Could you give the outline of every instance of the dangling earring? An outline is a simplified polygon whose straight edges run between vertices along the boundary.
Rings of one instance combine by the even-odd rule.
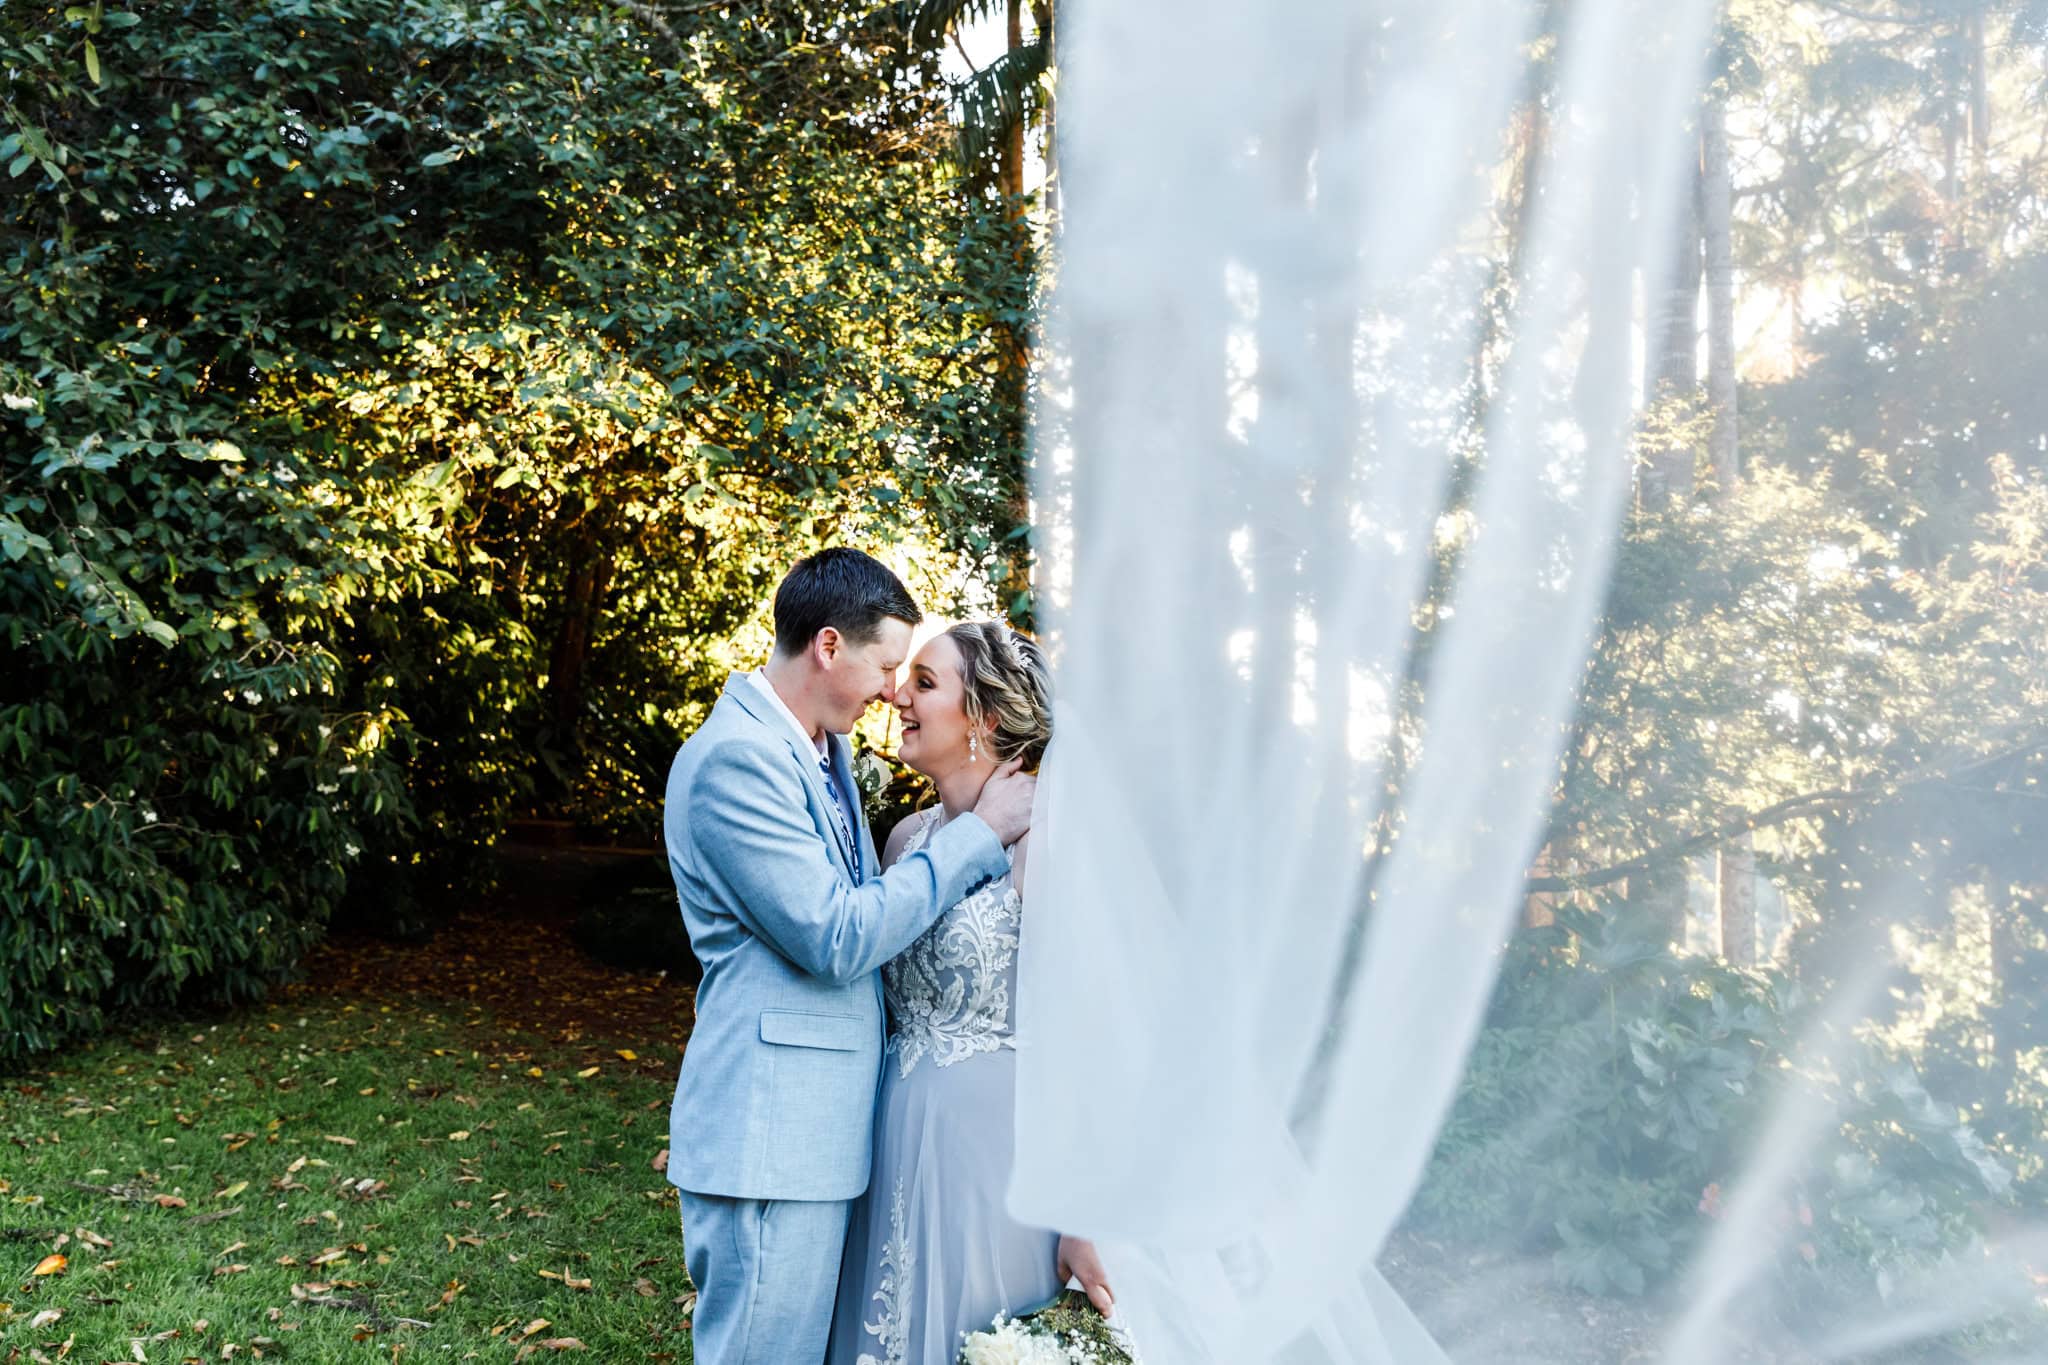
[[[979,738],[978,731],[970,736],[970,762],[977,762],[979,754]]]

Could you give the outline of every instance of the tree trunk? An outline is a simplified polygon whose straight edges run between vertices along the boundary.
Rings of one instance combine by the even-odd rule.
[[[1521,925],[1526,929],[1545,927],[1555,923],[1555,907],[1558,897],[1550,892],[1525,894]],[[1539,850],[1529,869],[1531,877],[1552,875],[1557,869],[1553,854],[1553,845],[1547,841]]]
[[[570,745],[578,732],[585,702],[589,651],[596,621],[608,591],[614,568],[614,555],[608,550],[599,548],[591,537],[583,539],[572,561],[565,590],[563,614],[551,654],[548,682],[549,710],[559,744]]]
[[[1717,498],[1724,502],[1734,497],[1740,479],[1734,316],[1734,275],[1731,216],[1732,184],[1724,99],[1717,94],[1709,98],[1702,114],[1702,232],[1708,323],[1708,396],[1712,419],[1709,441],[1709,463],[1715,481]]]
[[[1698,302],[1702,277],[1702,252],[1699,204],[1699,141],[1696,134],[1689,136],[1691,171],[1685,178],[1674,253],[1668,274],[1648,287],[1646,302],[1646,343],[1643,388],[1646,406],[1675,395],[1691,395],[1698,383]],[[1691,497],[1695,484],[1693,451],[1683,443],[1674,441],[1670,447],[1650,450],[1640,498],[1646,507],[1658,507]]]
[[[1017,212],[1016,200],[1024,191],[1024,120],[1020,117],[1005,133],[1001,142],[998,178],[1001,191],[1009,201],[1012,214]],[[1006,0],[1006,37],[1008,53],[1014,55],[1024,46],[1022,18],[1025,0]]]
[[[1048,232],[1055,230],[1059,219],[1058,145],[1056,135],[1056,84],[1043,92],[1041,110],[1041,142],[1044,177],[1042,192],[1042,207]],[[1056,72],[1059,55],[1056,39],[1055,16],[1055,0],[1033,0],[1032,11],[1038,34],[1046,46],[1048,71]]]
[[[1942,196],[1951,209],[1959,201],[1961,193],[1960,166],[1960,146],[1965,130],[1952,105],[1942,114],[1943,164]]]
[[[1970,144],[1975,157],[1981,158],[1988,154],[1990,133],[1990,108],[1986,61],[1985,19],[1982,10],[1978,10],[1965,21],[1964,39],[1968,69],[1970,105]]]
[[[1753,966],[1758,959],[1755,859],[1752,836],[1746,832],[1720,849],[1718,860],[1718,910],[1721,956],[1730,963],[1739,966]]]
[[[1726,503],[1735,497],[1740,477],[1734,329],[1734,275],[1731,220],[1732,178],[1727,134],[1725,96],[1714,91],[1704,103],[1701,114],[1700,210],[1708,336],[1707,392],[1711,421],[1707,443],[1717,502]],[[1747,830],[1719,850],[1716,903],[1721,956],[1739,967],[1755,965],[1758,954],[1754,837]]]
[[[1005,431],[1012,451],[1006,530],[1030,526],[1032,518],[1029,462],[1028,401],[1030,342],[1025,323],[998,322],[1000,365],[997,396],[1005,411]],[[1029,225],[1024,205],[1025,123],[1021,117],[1004,134],[999,148],[998,189],[1004,200],[1004,214],[1012,240],[1013,263],[1023,269],[1029,254]],[[1033,616],[1031,604],[1033,555],[1028,535],[1003,543],[998,609],[1015,625],[1030,628]],[[1022,19],[1025,0],[1006,0],[1007,48],[1012,55],[1024,46]]]
[[[1989,958],[1989,1005],[1985,1012],[1990,1034],[1991,1064],[1991,1098],[1994,1108],[2001,1109],[2009,1102],[2011,1089],[2017,1070],[2017,1050],[2013,1045],[2017,1031],[2012,1022],[2013,1006],[2011,980],[2019,955],[2011,898],[2000,894],[2001,888],[1994,883],[1985,886]]]
[[[1689,947],[1691,922],[1689,899],[1690,863],[1682,859],[1676,865],[1655,870],[1630,879],[1629,895],[1648,911],[1649,919],[1661,928],[1665,942],[1681,952]]]
[[[1990,1003],[1985,1013],[1991,1054],[1990,1099],[1999,1110],[2011,1104],[2023,1057],[2042,1042],[2038,1017],[2038,971],[2030,971],[2028,959],[2042,927],[2048,924],[2048,884],[2001,884],[1994,878],[1984,888],[1989,923]]]

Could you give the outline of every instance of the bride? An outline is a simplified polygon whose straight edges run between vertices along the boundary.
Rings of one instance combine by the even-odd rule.
[[[1028,834],[1010,847],[1011,870],[953,905],[882,973],[889,1028],[875,1118],[872,1179],[852,1212],[830,1342],[829,1365],[954,1365],[963,1334],[986,1328],[999,1313],[1014,1314],[1043,1304],[1075,1277],[1105,1315],[1113,1301],[1094,1248],[1088,1241],[1014,1223],[1003,1207],[1014,1153],[1015,1059],[1012,1023]],[[1015,761],[1035,771],[1051,736],[1049,670],[1037,644],[999,622],[954,625],[920,649],[894,699],[902,721],[901,760],[934,782],[940,804],[902,820],[886,842],[884,868],[915,851],[944,823],[971,809],[982,786],[998,766]]]

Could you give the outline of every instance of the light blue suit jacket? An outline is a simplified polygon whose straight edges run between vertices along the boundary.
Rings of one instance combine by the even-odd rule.
[[[753,1199],[840,1200],[858,1197],[869,1181],[873,1105],[879,1080],[884,1030],[880,968],[976,886],[1008,869],[1003,849],[986,823],[964,814],[882,876],[864,815],[855,834],[859,868],[838,836],[817,755],[742,674],[733,676],[706,723],[679,749],[668,780],[664,819],[665,845],[691,945],[703,968],[695,1015],[671,1110],[668,1180],[693,1193]],[[836,776],[853,793],[848,742],[836,734],[829,745]]]

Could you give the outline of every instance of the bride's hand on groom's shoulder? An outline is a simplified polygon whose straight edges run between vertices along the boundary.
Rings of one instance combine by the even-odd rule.
[[[1036,776],[1022,772],[1022,759],[1012,759],[996,769],[983,788],[973,812],[987,824],[1003,845],[1008,846],[1029,830],[1037,780]]]
[[[1084,1238],[1063,1236],[1058,1243],[1056,1272],[1062,1286],[1077,1280],[1096,1310],[1106,1319],[1113,1315],[1114,1301],[1101,1260],[1093,1243]]]

